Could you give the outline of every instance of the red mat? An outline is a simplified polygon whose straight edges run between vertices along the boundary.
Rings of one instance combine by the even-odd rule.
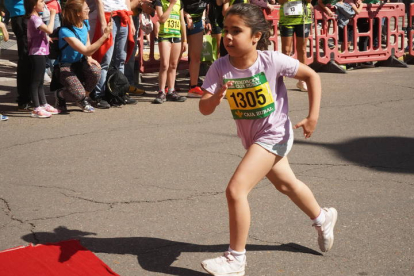
[[[23,246],[6,250],[0,252],[0,276],[59,276],[97,276],[118,275],[95,255],[80,244],[79,240],[70,240],[51,244]]]

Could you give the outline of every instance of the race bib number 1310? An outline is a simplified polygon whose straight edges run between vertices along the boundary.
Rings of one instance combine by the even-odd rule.
[[[257,119],[267,117],[275,110],[275,106],[270,87],[264,73],[260,73],[248,78],[236,79],[224,79],[223,83],[230,81],[234,82],[227,90],[226,94],[234,120],[235,119]]]

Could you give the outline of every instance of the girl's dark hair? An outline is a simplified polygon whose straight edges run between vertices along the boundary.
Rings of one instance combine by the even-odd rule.
[[[244,4],[238,4],[232,5],[228,11],[227,10],[226,16],[231,15],[237,15],[241,17],[244,21],[245,25],[252,29],[252,35],[258,32],[262,33],[261,37],[257,44],[257,50],[267,50],[269,45],[271,44],[269,39],[270,35],[270,29],[271,25],[265,18],[261,8],[259,6],[251,4],[247,4],[243,3]]]
[[[66,27],[73,26],[77,26],[81,24],[82,20],[78,14],[82,14],[83,10],[84,0],[68,0],[65,5],[64,9],[62,11],[62,25]]]
[[[32,12],[38,1],[39,0],[24,0],[24,1],[25,14],[28,18]]]

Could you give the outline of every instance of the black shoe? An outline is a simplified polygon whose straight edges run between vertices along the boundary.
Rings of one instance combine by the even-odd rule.
[[[184,96],[180,96],[176,91],[174,91],[170,93],[167,93],[166,98],[167,102],[168,101],[185,102],[187,99],[188,98]]]
[[[96,98],[93,100],[93,104],[96,108],[101,109],[109,109],[111,106],[107,101],[101,98]]]
[[[56,90],[55,97],[56,97],[55,106],[60,111],[61,115],[62,113],[66,113],[68,112],[66,102],[66,100],[61,96],[60,91],[62,90],[58,89],[60,90]]]
[[[125,104],[130,105],[134,105],[138,103],[138,101],[134,99],[131,98],[127,92],[124,97],[123,98],[123,99],[125,103]]]
[[[33,107],[31,103],[27,103],[23,104],[18,104],[18,111],[25,111],[27,112],[32,111]]]
[[[164,92],[160,91],[159,91],[157,96],[156,97],[153,101],[152,103],[155,104],[161,104],[166,101],[166,96]]]

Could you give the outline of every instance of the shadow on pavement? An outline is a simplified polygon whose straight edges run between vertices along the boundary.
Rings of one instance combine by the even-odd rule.
[[[295,141],[296,144],[320,146],[333,150],[339,156],[344,159],[353,163],[379,171],[397,173],[414,173],[414,138],[402,137],[362,137],[358,138],[352,139],[342,143],[315,143],[307,141]]]
[[[85,237],[88,236],[95,236],[95,233],[67,229],[66,227],[60,226],[52,232],[37,232],[26,235],[21,238],[27,242],[34,243],[54,243],[65,240],[75,239],[79,239],[84,247],[96,253],[123,254],[136,255],[140,266],[147,271],[156,272],[172,275],[199,276],[208,274],[186,268],[171,266],[183,252],[215,252],[220,253],[226,251],[228,246],[227,244],[213,245],[204,245],[173,241],[169,240],[150,237],[130,237],[108,238]],[[277,245],[247,245],[247,251],[280,251],[302,253],[322,256],[322,254],[309,248],[293,243]],[[65,258],[70,258],[65,251]]]

